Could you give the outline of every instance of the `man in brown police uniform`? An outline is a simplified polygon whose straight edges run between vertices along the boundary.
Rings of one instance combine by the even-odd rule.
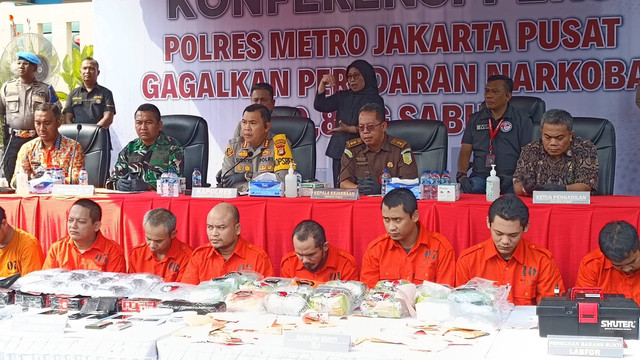
[[[365,104],[360,110],[358,117],[358,127],[360,138],[347,141],[344,153],[341,160],[341,172],[339,178],[341,188],[358,188],[359,192],[364,195],[381,194],[380,178],[385,168],[389,170],[390,176],[408,179],[413,179],[418,177],[417,167],[409,142],[386,134],[387,123],[384,118],[384,108],[376,103]]]
[[[264,173],[275,173],[279,181],[284,182],[284,178],[288,171],[289,165],[293,160],[289,142],[284,134],[274,134],[270,131],[271,127],[271,111],[266,107],[260,104],[252,104],[244,109],[242,122],[242,137],[230,140],[223,161],[221,182],[219,186],[237,188],[241,191],[248,191],[248,182],[258,175]]]

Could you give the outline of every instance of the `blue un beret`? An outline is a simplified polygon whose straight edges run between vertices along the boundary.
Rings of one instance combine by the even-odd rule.
[[[33,54],[28,52],[19,52],[17,53],[18,59],[22,59],[26,60],[35,65],[39,65],[42,63],[41,62],[36,55]]]

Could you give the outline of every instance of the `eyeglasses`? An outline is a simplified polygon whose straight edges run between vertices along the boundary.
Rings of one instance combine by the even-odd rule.
[[[368,132],[372,132],[379,126],[385,123],[384,121],[374,125],[370,124],[364,125],[359,125],[357,128],[360,133]]]
[[[360,79],[361,75],[361,74],[356,73],[354,74],[347,74],[347,80],[352,81],[350,80],[356,81]]]

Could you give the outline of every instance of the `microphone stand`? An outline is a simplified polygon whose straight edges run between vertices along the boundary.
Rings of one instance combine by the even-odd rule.
[[[74,147],[70,164],[69,174],[70,184],[73,184],[73,176],[72,178],[73,172],[75,159],[76,155],[76,151],[77,147],[75,145]],[[82,124],[77,124],[77,133],[75,138],[75,142],[78,143],[79,135],[82,129]]]
[[[2,177],[6,176],[5,172],[4,174],[5,160],[7,155],[6,150],[8,150],[14,137],[13,133],[11,131],[10,134],[9,139],[6,145],[5,150],[2,155],[2,159],[0,159],[0,172],[2,172]],[[6,179],[8,185],[11,181],[11,179]]]
[[[343,168],[342,166],[338,176],[338,188],[340,185],[340,178],[341,176],[348,167],[355,161],[357,156],[361,154],[367,147],[364,143],[358,148],[358,151],[354,154],[352,158],[350,158],[346,165]]]
[[[253,158],[254,153],[252,151],[248,151],[246,156],[243,157],[235,162],[232,167],[225,172],[220,178],[221,180],[233,170],[237,165],[246,160],[249,158]]]

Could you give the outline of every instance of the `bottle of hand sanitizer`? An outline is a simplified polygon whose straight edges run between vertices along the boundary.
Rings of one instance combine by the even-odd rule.
[[[496,164],[491,164],[492,168],[490,172],[490,176],[486,178],[486,201],[492,202],[500,197],[500,180],[496,172],[495,168]]]
[[[289,198],[293,198],[297,197],[298,193],[297,188],[297,177],[295,173],[294,174],[293,163],[292,161],[288,170],[288,174],[285,177],[285,197]]]

